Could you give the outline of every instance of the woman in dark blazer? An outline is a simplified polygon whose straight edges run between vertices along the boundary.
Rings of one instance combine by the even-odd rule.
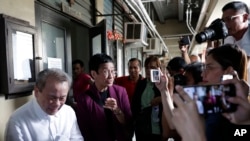
[[[91,85],[89,89],[84,92],[80,97],[79,101],[77,104],[76,114],[77,116],[78,124],[85,141],[130,141],[129,130],[131,127],[132,116],[131,111],[130,104],[127,93],[125,88],[117,85],[113,84],[116,73],[113,61],[111,57],[105,54],[96,54],[90,58],[89,66],[91,75],[94,80],[94,84]]]

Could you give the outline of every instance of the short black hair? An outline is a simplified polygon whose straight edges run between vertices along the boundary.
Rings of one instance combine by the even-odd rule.
[[[185,68],[185,72],[187,72],[191,74],[194,80],[195,84],[199,84],[197,83],[202,82],[202,78],[201,73],[202,73],[204,64],[200,62],[195,62],[188,64]]]
[[[101,64],[112,62],[110,63],[114,63],[112,58],[108,55],[103,53],[99,53],[94,55],[90,58],[89,64],[89,68],[91,72],[92,70],[97,72],[98,74],[98,69],[99,69]]]
[[[140,69],[142,67],[141,60],[140,60],[137,58],[131,58],[128,63],[128,66],[131,62],[138,61]]]
[[[80,64],[80,65],[83,69],[84,65],[83,61],[79,60],[81,59],[77,59],[72,62],[72,65],[79,64]]]
[[[167,67],[168,71],[170,69],[174,71],[179,71],[180,69],[184,69],[185,68],[187,64],[183,58],[181,57],[175,57],[171,59],[168,64]]]
[[[249,14],[249,10],[247,5],[243,2],[239,1],[232,1],[234,2],[227,3],[222,9],[223,12],[229,9],[232,9],[236,11],[241,11],[245,12]]]

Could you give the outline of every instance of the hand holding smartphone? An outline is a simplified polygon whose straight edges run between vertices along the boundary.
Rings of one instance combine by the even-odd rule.
[[[197,104],[198,108],[200,114],[208,114],[226,112],[234,112],[236,109],[236,105],[231,103],[227,101],[227,97],[232,97],[236,95],[235,85],[231,84],[224,85],[220,84],[214,84],[212,85],[201,85],[185,86],[183,87],[185,92],[193,99],[195,99]]]

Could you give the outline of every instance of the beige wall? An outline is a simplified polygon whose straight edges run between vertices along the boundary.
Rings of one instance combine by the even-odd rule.
[[[167,57],[164,59],[170,59],[176,56],[181,56],[181,54],[178,45],[178,41],[180,36],[182,36],[182,34],[188,34],[189,32],[189,31],[184,20],[184,22],[177,21],[179,20],[169,19],[169,20],[165,20],[167,21],[163,24],[159,23],[160,22],[155,22],[156,28],[160,35],[163,36],[163,39],[167,47],[168,47],[169,53],[166,54]],[[164,38],[164,37],[168,37],[169,38]]]
[[[0,0],[0,13],[3,13],[7,15],[22,19],[23,20],[29,21],[31,25],[35,26],[35,17],[34,4],[34,0]],[[19,107],[29,100],[32,96],[28,96],[20,98],[8,100],[5,100],[5,98],[3,94],[0,94],[0,137],[0,141],[3,141],[4,139],[4,135],[5,127],[10,115],[11,115],[13,111],[14,111]]]

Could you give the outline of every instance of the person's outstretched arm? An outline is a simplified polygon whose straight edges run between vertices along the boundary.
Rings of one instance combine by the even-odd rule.
[[[163,111],[164,115],[167,120],[169,128],[173,130],[174,129],[175,129],[173,124],[171,120],[172,116],[172,111],[174,108],[172,97],[172,92],[170,92],[174,90],[172,90],[173,85],[171,81],[171,77],[167,77],[166,73],[164,72],[165,73],[161,73],[160,82],[155,84],[157,88],[158,88],[161,93],[161,97],[162,101],[161,99],[163,106]]]
[[[173,99],[177,107],[173,110],[172,114],[172,121],[176,129],[181,136],[182,140],[183,141],[204,141],[206,140],[204,124],[202,120],[200,115],[199,115],[195,101],[190,98],[184,91],[182,87],[180,86],[175,86],[176,90],[178,93],[179,94],[174,94]]]

